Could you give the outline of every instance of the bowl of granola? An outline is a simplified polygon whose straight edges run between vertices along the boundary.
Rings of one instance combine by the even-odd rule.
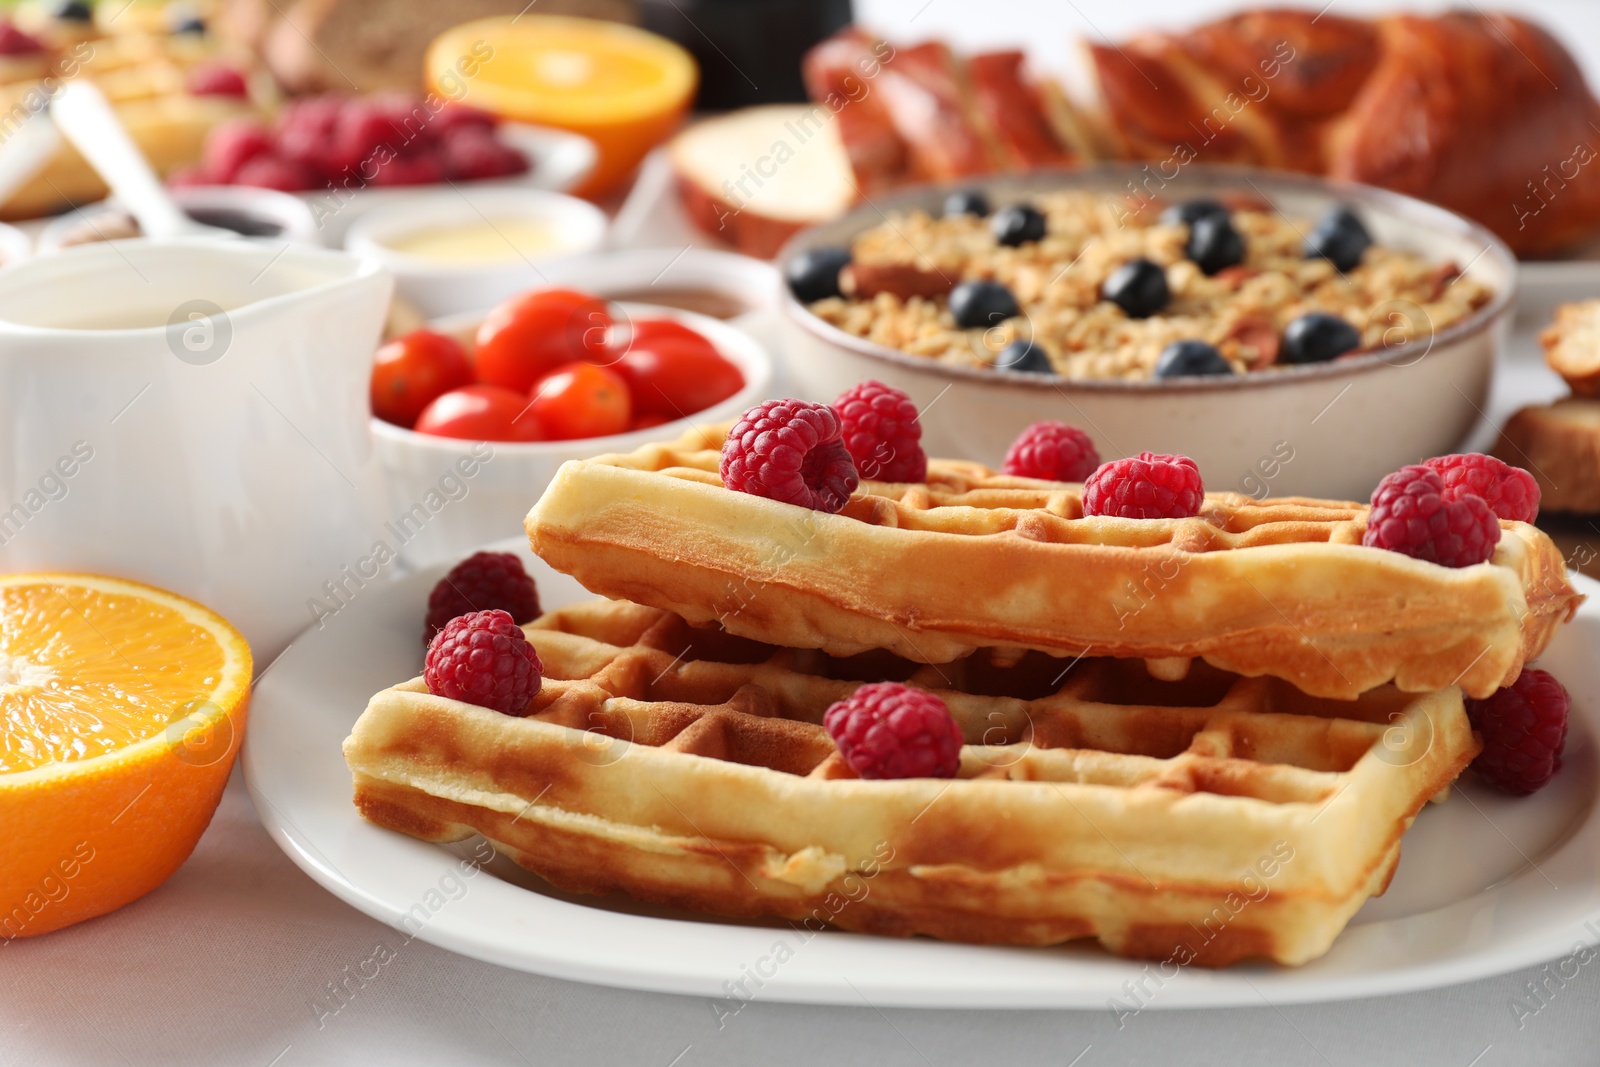
[[[1142,450],[1188,454],[1198,462],[1210,488],[1248,493],[1365,498],[1384,472],[1454,448],[1482,416],[1496,353],[1503,347],[1516,287],[1516,259],[1487,229],[1435,206],[1377,188],[1285,173],[1192,164],[1167,177],[1149,165],[1107,165],[905,190],[795,236],[777,259],[789,282],[781,313],[788,368],[803,395],[826,401],[865,377],[905,389],[922,409],[927,450],[996,464],[1023,425],[1050,418],[1087,430],[1106,459]]]

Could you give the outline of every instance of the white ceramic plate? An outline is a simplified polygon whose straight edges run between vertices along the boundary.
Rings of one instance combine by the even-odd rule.
[[[725,999],[734,981],[761,1000],[930,1007],[1106,1009],[1109,1000],[1153,1008],[1274,1004],[1375,996],[1449,985],[1553,959],[1600,939],[1600,818],[1596,818],[1600,687],[1600,582],[1576,580],[1591,599],[1541,659],[1574,693],[1574,716],[1562,773],[1540,795],[1516,801],[1468,782],[1423,812],[1405,840],[1403,861],[1388,893],[1364,907],[1327,956],[1295,970],[1257,963],[1214,972],[1192,967],[1160,980],[1156,965],[1110,957],[1089,943],[1046,949],[984,947],[828,931],[808,937],[785,924],[730,923],[654,908],[623,899],[562,895],[498,856],[476,872],[472,842],[441,849],[370,825],[356,816],[340,744],[372,693],[421,669],[420,627],[428,591],[441,572],[433,569],[362,589],[320,629],[310,629],[267,671],[255,690],[243,768],[256,809],[275,841],[313,878],[354,907],[429,942],[497,964],[572,980]],[[546,609],[589,595],[527,554],[525,545],[505,542],[528,558]],[[1132,999],[1124,983],[1142,981],[1145,995]],[[774,968],[780,940],[793,955]]]

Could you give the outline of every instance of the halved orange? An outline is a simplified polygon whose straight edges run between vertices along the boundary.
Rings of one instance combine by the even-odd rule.
[[[187,858],[213,815],[243,734],[253,665],[246,640],[218,614],[182,597],[133,581],[79,574],[0,575],[0,857],[0,941],[47,932],[116,909],[157,887]]]
[[[483,19],[456,26],[431,42],[424,67],[430,87],[448,99],[459,99],[507,119],[570,129],[594,140],[600,152],[596,168],[579,192],[597,196],[611,189],[637,165],[647,151],[667,138],[688,108],[699,78],[694,58],[679,45],[660,36],[623,24],[563,16],[526,15]]]

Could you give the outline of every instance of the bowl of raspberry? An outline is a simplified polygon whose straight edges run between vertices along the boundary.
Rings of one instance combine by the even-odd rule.
[[[384,344],[375,355],[371,389],[373,442],[386,478],[393,517],[386,527],[390,550],[411,565],[421,566],[460,555],[485,541],[519,535],[525,515],[563,462],[676,439],[692,427],[729,421],[768,391],[774,366],[764,347],[745,332],[711,317],[660,305],[611,300],[596,292],[544,287],[514,295],[492,309],[445,317]]]
[[[1506,245],[1482,226],[1429,204],[1387,190],[1313,177],[1195,163],[1168,172],[1118,163],[909,188],[795,236],[776,259],[787,284],[779,305],[786,368],[800,397],[823,401],[863,378],[875,378],[906,391],[921,409],[929,453],[999,465],[1017,424],[1056,420],[1082,426],[1106,458],[1150,452],[1191,456],[1210,485],[1251,495],[1365,499],[1384,474],[1421,458],[1455,451],[1482,419],[1496,357],[1504,347],[1516,291],[1517,263]]]
[[[230,185],[272,189],[294,194],[307,201],[324,242],[337,248],[354,221],[373,207],[410,198],[418,188],[515,188],[566,191],[582,180],[594,166],[597,149],[587,138],[560,130],[504,121],[486,112],[433,94],[418,99],[397,92],[367,95],[329,94],[293,99],[269,122],[249,115],[220,123],[207,134],[199,164],[173,174],[167,181],[176,188],[192,185]]]

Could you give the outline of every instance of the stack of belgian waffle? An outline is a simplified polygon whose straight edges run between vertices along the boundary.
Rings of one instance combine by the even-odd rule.
[[[727,916],[820,919],[843,929],[993,943],[1048,944],[1091,936],[1117,954],[1222,965],[1250,956],[1297,964],[1323,954],[1362,902],[1385,889],[1399,861],[1401,838],[1427,800],[1440,798],[1482,747],[1463,705],[1512,683],[1579,601],[1553,544],[1529,523],[1506,521],[1487,561],[1454,568],[1363,543],[1369,509],[1340,502],[1208,494],[1185,519],[1086,514],[1084,485],[997,473],[972,463],[930,460],[920,481],[860,481],[834,511],[807,507],[725,485],[724,429],[563,467],[525,522],[534,552],[605,599],[548,613],[523,629],[543,664],[544,683],[522,716],[508,715],[436,694],[419,678],[376,695],[346,743],[359,808],[369,820],[432,841],[482,834],[520,864],[565,889],[610,892]],[[839,738],[835,715],[861,712],[863,684],[886,682],[938,699],[961,734],[946,776],[882,778]]]

